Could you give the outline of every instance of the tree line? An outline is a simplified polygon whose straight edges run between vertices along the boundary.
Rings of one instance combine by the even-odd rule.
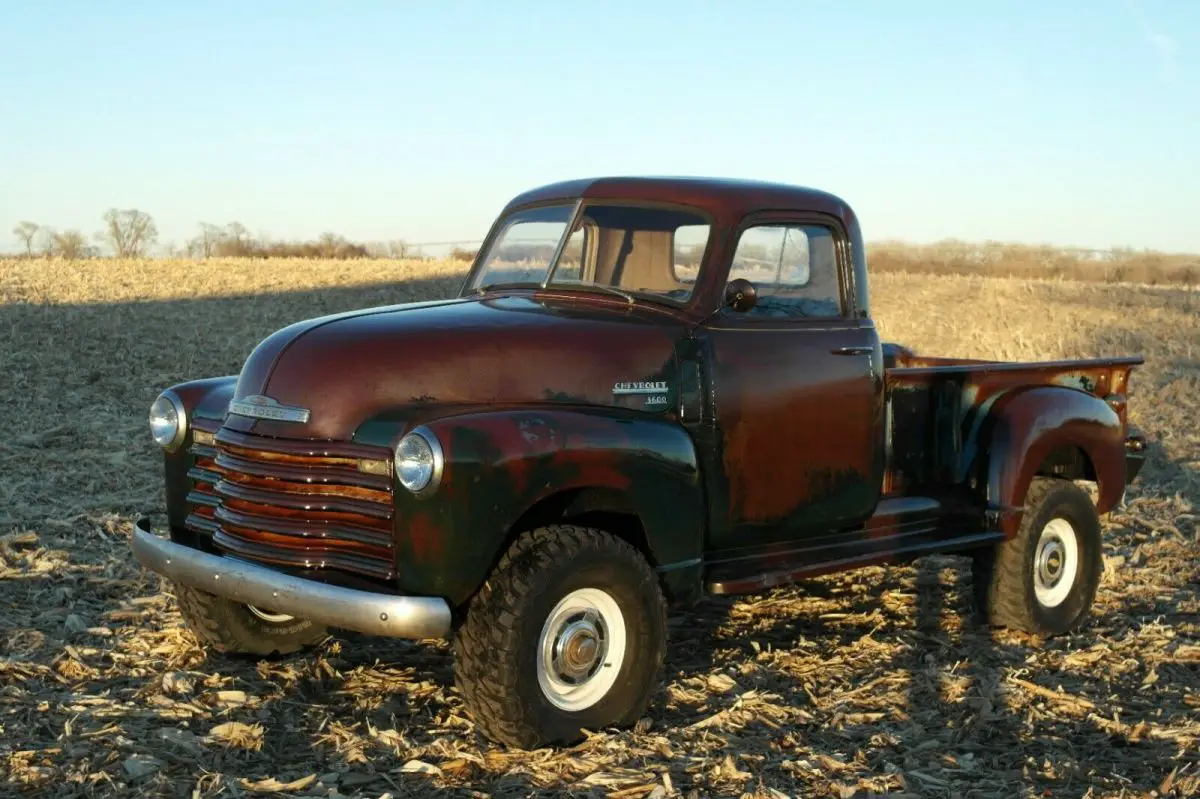
[[[71,259],[95,257],[101,254],[101,248],[89,242],[107,245],[117,257],[135,257],[145,254],[157,239],[158,233],[155,222],[149,214],[136,209],[121,209],[112,208],[103,215],[104,227],[90,238],[76,228],[62,231],[30,221],[21,221],[13,229],[13,233],[24,248],[24,255],[29,258],[38,255]]]
[[[1090,281],[1200,285],[1200,254],[1160,252],[1117,247],[1102,251],[998,242],[975,243],[947,240],[930,244],[916,244],[898,241],[877,241],[867,245],[870,271],[999,276],[1026,278],[1061,278]],[[415,247],[400,239],[378,242],[353,242],[329,232],[309,241],[269,241],[264,235],[253,236],[244,224],[235,221],[222,225],[199,223],[197,234],[180,246],[168,245],[157,248],[160,255],[176,258],[277,257],[341,259],[378,258],[426,258]],[[101,257],[105,252],[119,258],[147,257],[158,242],[158,230],[153,216],[139,209],[110,209],[103,216],[103,227],[90,237],[75,228],[62,231],[30,221],[19,221],[12,231],[22,248],[19,258],[49,257],[70,260]],[[676,256],[679,266],[696,266],[703,251],[703,246],[681,247]],[[526,257],[546,257],[544,253],[518,251],[521,245],[510,245],[504,256],[511,261]],[[449,260],[472,261],[477,250],[456,246],[448,254]]]
[[[405,241],[399,239],[377,242],[353,242],[338,234],[327,232],[312,241],[272,241],[263,236],[255,236],[239,221],[220,225],[204,222],[199,224],[197,234],[181,246],[167,245],[159,250],[166,256],[203,259],[217,257],[290,257],[340,259],[363,258],[403,258],[413,256],[412,249]],[[160,238],[153,216],[141,210],[112,208],[104,214],[102,228],[90,237],[77,229],[60,230],[28,220],[18,222],[11,231],[22,248],[21,257],[55,257],[71,260],[101,257],[105,252],[117,258],[148,257]]]

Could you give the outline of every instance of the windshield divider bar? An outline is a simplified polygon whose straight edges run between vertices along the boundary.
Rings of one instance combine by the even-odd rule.
[[[576,202],[575,207],[568,223],[552,257],[549,269],[541,284],[541,290],[546,289],[557,267],[562,254],[569,240],[580,217],[583,203],[583,198],[579,198]]]

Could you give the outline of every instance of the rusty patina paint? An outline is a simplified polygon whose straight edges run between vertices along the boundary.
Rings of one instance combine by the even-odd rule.
[[[892,458],[884,485],[888,493],[929,491],[938,487],[959,486],[1000,516],[1000,529],[1011,538],[1019,527],[1025,490],[1048,458],[1057,451],[1079,448],[1093,469],[1099,492],[1097,511],[1105,513],[1117,504],[1125,488],[1126,396],[1130,370],[1144,359],[1132,357],[1023,364],[979,360],[918,357],[910,351],[895,352],[895,366],[886,372],[892,413]]]
[[[604,491],[626,498],[643,523],[652,564],[666,571],[700,567],[705,511],[696,454],[688,436],[679,426],[626,412],[545,407],[487,411],[439,418],[424,423],[440,440],[445,456],[444,474],[437,493],[423,499],[399,490],[397,496],[399,585],[402,591],[443,596],[459,602],[472,594],[500,554],[517,521],[532,508],[549,501],[560,512],[584,492]]]
[[[596,298],[586,304],[559,297],[525,295],[348,315],[299,333],[279,356],[269,347],[262,357],[274,360],[265,384],[242,378],[237,393],[266,394],[282,403],[313,409],[308,425],[231,417],[230,426],[266,436],[348,440],[364,420],[388,410],[434,406],[444,411],[454,407],[552,402],[644,409],[645,397],[613,395],[613,387],[620,382],[654,379],[671,359],[675,342],[685,331],[683,316],[650,306],[629,307],[624,301]],[[249,360],[253,374],[263,373],[257,349]],[[660,412],[669,412],[675,405],[672,388]]]
[[[721,453],[715,470],[724,483],[712,483],[714,513],[710,521],[710,547],[717,549],[741,544],[748,532],[764,542],[857,525],[870,516],[879,497],[883,468],[883,409],[882,360],[873,326],[835,320],[794,324],[742,325],[734,314],[702,333],[712,340],[711,389],[715,398],[715,422]],[[875,355],[846,357],[832,351],[853,345],[877,349]]]

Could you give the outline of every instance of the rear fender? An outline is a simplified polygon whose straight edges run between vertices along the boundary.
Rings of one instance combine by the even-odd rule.
[[[705,516],[705,508],[695,447],[685,430],[670,422],[604,409],[526,409],[477,412],[425,421],[423,426],[438,438],[444,457],[443,473],[436,491],[420,498],[397,486],[397,551],[401,590],[415,594],[443,596],[456,606],[467,600],[483,582],[522,516],[541,501],[577,489],[604,489],[622,493],[639,517],[645,532],[651,560],[672,593],[688,594],[693,581],[698,588]]]
[[[967,450],[982,453],[980,474],[975,481],[982,480],[989,511],[998,516],[999,527],[1009,539],[1017,534],[1023,515],[1024,497],[1039,468],[1053,452],[1061,448],[1076,447],[1085,453],[1093,465],[1098,485],[1097,512],[1104,513],[1115,507],[1123,495],[1125,484],[1125,457],[1124,426],[1116,411],[1102,399],[1078,389],[1047,385],[1015,390],[998,398],[988,412],[988,419],[980,428],[978,443]]]

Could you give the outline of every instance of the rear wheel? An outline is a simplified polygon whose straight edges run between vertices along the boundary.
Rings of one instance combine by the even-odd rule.
[[[636,548],[602,530],[562,525],[525,532],[510,547],[469,606],[465,620],[455,635],[455,679],[467,708],[483,734],[497,742],[524,748],[582,740],[584,731],[631,725],[642,715],[660,681],[666,643],[665,603],[655,573]]]
[[[174,585],[181,613],[187,625],[204,644],[221,653],[267,656],[275,654],[289,654],[319,643],[328,634],[325,627],[306,620],[230,600],[184,585]]]
[[[1026,495],[1025,512],[1018,533],[1014,538],[974,557],[973,580],[977,604],[992,624],[1044,635],[1060,634],[1079,627],[1088,615],[1096,593],[1103,567],[1101,534],[1099,517],[1087,493],[1067,479],[1034,478]]]

